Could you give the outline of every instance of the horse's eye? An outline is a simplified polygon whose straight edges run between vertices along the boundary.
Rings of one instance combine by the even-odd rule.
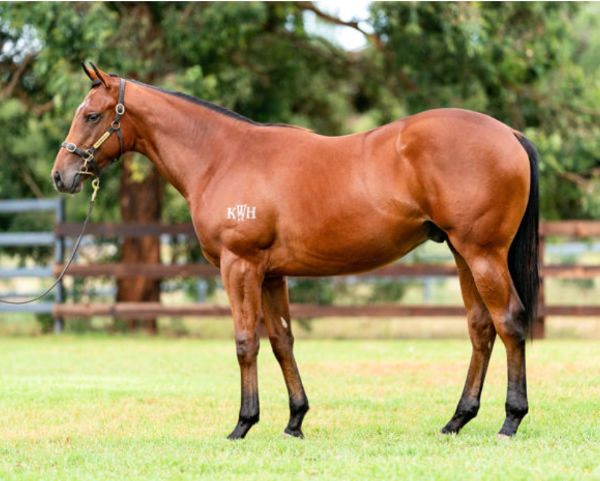
[[[88,122],[96,122],[100,119],[101,115],[98,113],[91,113],[87,115],[86,120]]]

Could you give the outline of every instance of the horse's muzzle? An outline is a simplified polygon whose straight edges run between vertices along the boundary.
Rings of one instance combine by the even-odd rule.
[[[79,192],[81,189],[81,175],[78,173],[73,176],[72,182],[68,186],[65,182],[59,170],[55,170],[52,176],[52,180],[57,191],[65,193],[69,193],[73,194]]]

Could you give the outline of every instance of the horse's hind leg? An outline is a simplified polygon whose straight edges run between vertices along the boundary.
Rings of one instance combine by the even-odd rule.
[[[472,354],[467,376],[462,394],[453,417],[442,430],[443,434],[456,433],[469,421],[476,416],[480,406],[480,397],[496,334],[491,317],[477,290],[473,277],[469,268],[462,257],[452,248],[457,265],[463,298],[467,312],[469,333],[472,345]]]
[[[289,399],[290,419],[284,433],[297,437],[303,437],[301,426],[304,417],[309,408],[308,402],[293,353],[293,337],[291,329],[287,283],[284,277],[264,279],[262,290],[262,304],[263,314],[269,337],[274,354],[280,365],[288,392]]]
[[[505,345],[507,356],[507,394],[505,407],[506,413],[506,419],[499,433],[500,436],[511,436],[515,434],[522,419],[528,411],[526,380],[525,349],[526,335],[525,310],[514,287],[507,263],[507,250],[488,246],[484,249],[475,248],[463,250],[454,242],[455,248],[460,252],[470,268],[478,292],[492,318],[493,326]]]

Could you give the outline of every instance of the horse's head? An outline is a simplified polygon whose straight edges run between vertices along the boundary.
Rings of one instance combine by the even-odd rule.
[[[58,153],[51,174],[52,179],[57,190],[61,192],[75,193],[81,190],[83,180],[88,177],[98,175],[103,168],[117,159],[124,151],[124,141],[120,126],[121,116],[126,112],[123,102],[125,83],[123,79],[107,75],[91,64],[92,72],[83,65],[85,72],[92,82],[92,87],[89,93],[76,111],[67,138]]]

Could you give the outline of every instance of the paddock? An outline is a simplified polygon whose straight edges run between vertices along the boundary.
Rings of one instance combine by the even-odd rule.
[[[214,340],[177,337],[172,317],[162,317],[163,335],[153,339],[142,335],[123,337],[103,334],[0,338],[0,353],[3,409],[0,415],[0,477],[11,479],[148,479],[149,475],[166,479],[288,479],[423,479],[449,480],[464,477],[489,481],[508,476],[518,479],[596,479],[600,476],[597,398],[600,384],[599,371],[588,367],[600,365],[599,320],[591,315],[596,307],[574,306],[574,312],[585,316],[548,316],[545,325],[546,339],[528,344],[531,409],[515,439],[507,442],[495,439],[496,421],[503,411],[505,375],[501,348],[494,352],[482,401],[487,415],[476,418],[459,436],[443,437],[437,432],[461,385],[469,348],[464,317],[338,317],[314,318],[311,331],[295,325],[297,356],[305,372],[305,384],[314,408],[307,415],[303,442],[280,435],[280,428],[287,415],[277,364],[264,345],[259,361],[262,403],[268,409],[243,445],[223,439],[238,398],[236,360],[231,348],[232,327],[226,307],[217,317],[184,317],[181,322],[199,329],[196,336],[210,335]],[[562,302],[571,302],[574,291],[554,287],[552,274],[583,280],[595,278],[597,267],[588,257],[557,265],[554,255],[545,255],[543,273],[551,278],[545,294],[549,300],[562,293]],[[547,246],[579,238],[593,244],[595,224],[577,223],[550,227],[556,233]],[[97,275],[116,265],[77,266]],[[363,334],[363,339],[331,340],[351,331]],[[593,295],[578,287],[578,301],[589,301]]]
[[[0,355],[2,384],[0,422],[0,479],[126,479],[131,480],[164,479],[190,480],[205,479],[317,479],[324,480],[401,479],[482,479],[591,480],[600,478],[598,412],[600,372],[587,367],[600,365],[600,341],[541,340],[529,346],[529,360],[531,410],[514,440],[497,440],[494,435],[504,406],[505,374],[502,350],[494,352],[482,399],[487,415],[476,418],[457,436],[441,436],[438,429],[462,384],[470,346],[467,340],[431,340],[355,341],[307,340],[297,343],[297,355],[304,368],[306,388],[314,407],[306,416],[304,441],[281,435],[281,426],[287,416],[277,363],[266,348],[260,357],[261,401],[268,409],[244,443],[225,441],[225,432],[238,399],[237,366],[231,340],[211,340],[61,335],[36,338],[0,338]]]

